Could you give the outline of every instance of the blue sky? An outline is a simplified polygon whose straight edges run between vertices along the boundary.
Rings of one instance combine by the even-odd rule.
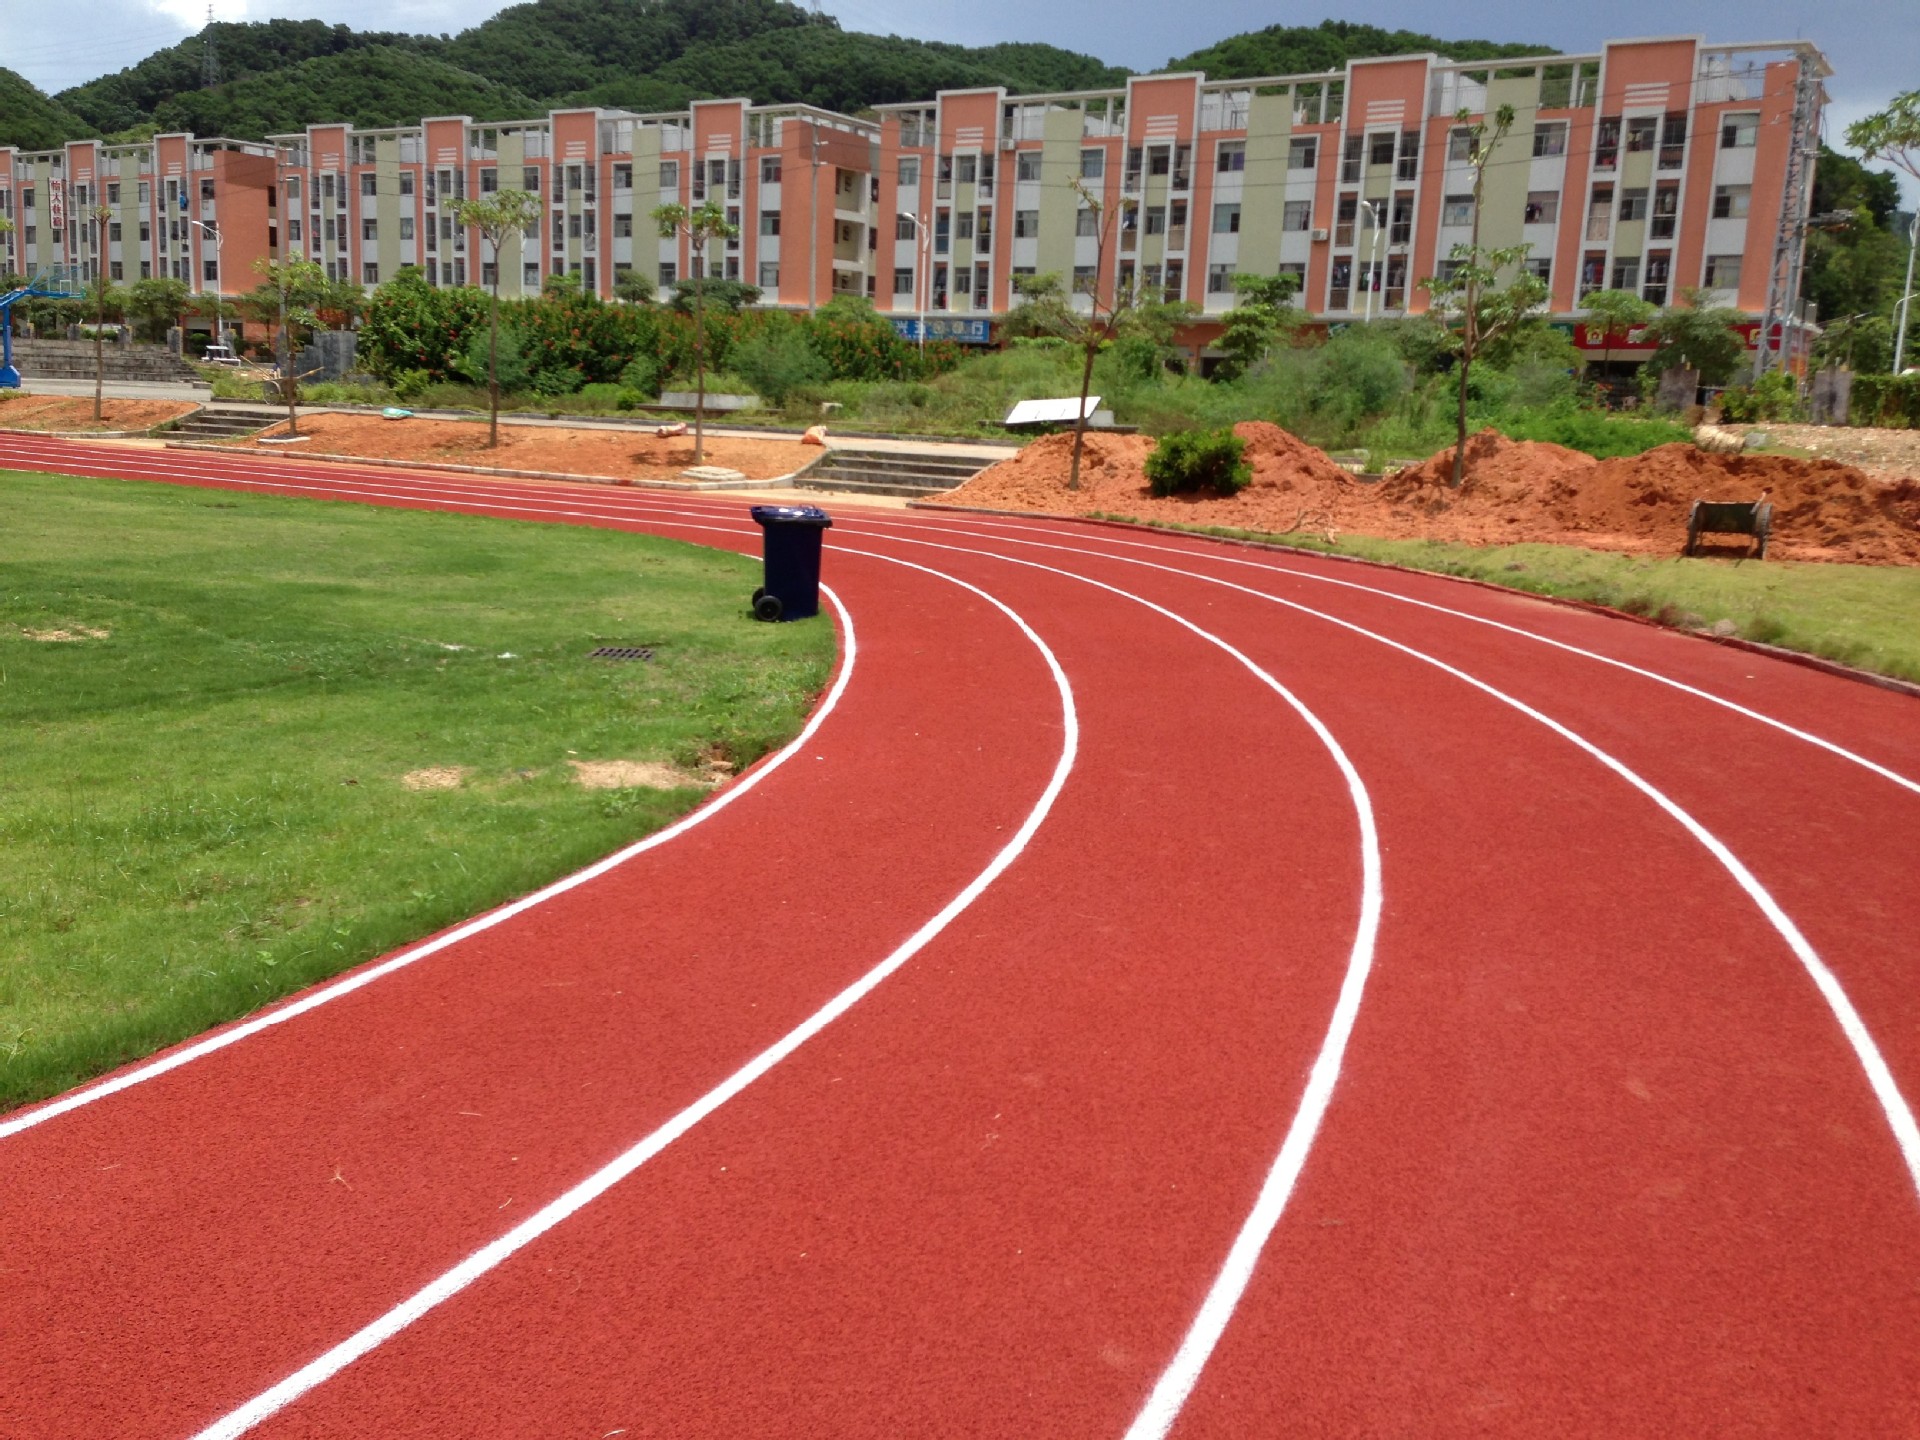
[[[1313,24],[1326,15],[1440,35],[1529,42],[1560,50],[1594,50],[1608,37],[1699,33],[1716,42],[1811,39],[1833,63],[1828,141],[1840,147],[1846,123],[1881,106],[1898,91],[1920,88],[1920,7],[1915,0],[1618,0],[1606,5],[1547,0],[1357,0],[1294,7],[1269,0],[1205,0],[1184,5],[1152,0],[820,0],[845,28],[972,44],[1011,40],[1044,41],[1094,54],[1114,64],[1145,70],[1230,34],[1278,23]],[[0,63],[52,91],[122,67],[199,29],[207,0],[66,0],[56,7],[8,0],[0,8]],[[439,33],[467,28],[504,6],[491,0],[213,0],[219,19],[314,18],[366,28]]]

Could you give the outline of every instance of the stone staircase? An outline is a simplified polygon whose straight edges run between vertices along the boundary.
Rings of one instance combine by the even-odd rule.
[[[208,407],[187,418],[180,426],[168,435],[169,439],[197,442],[223,441],[252,435],[285,418],[261,409]]]
[[[925,498],[956,488],[994,462],[993,458],[968,455],[948,450],[877,450],[835,446],[822,463],[795,483],[797,488],[832,492]]]
[[[29,385],[35,379],[92,380],[96,374],[93,341],[87,340],[14,339],[15,364]],[[108,382],[185,383],[204,385],[197,370],[162,346],[139,344],[124,346],[110,341],[103,346],[104,374]]]

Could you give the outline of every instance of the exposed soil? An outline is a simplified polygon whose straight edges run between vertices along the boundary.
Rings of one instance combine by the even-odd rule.
[[[1660,447],[1642,456],[1597,462],[1583,453],[1548,444],[1512,441],[1488,429],[1468,439],[1464,484],[1451,487],[1452,448],[1380,481],[1360,481],[1332,463],[1324,454],[1265,421],[1236,425],[1253,471],[1251,483],[1234,496],[1152,497],[1145,483],[1144,462],[1154,442],[1139,436],[1088,436],[1079,492],[1066,489],[1072,436],[1047,436],[943,498],[951,503],[1068,514],[1097,513],[1288,534],[1355,532],[1391,538],[1423,538],[1479,544],[1541,542],[1670,554],[1684,543],[1688,507],[1694,499],[1757,500],[1764,494],[1775,507],[1770,555],[1791,559],[1920,565],[1920,480],[1879,478],[1836,462],[1775,456],[1710,455],[1686,444]]]
[[[458,789],[468,773],[467,767],[451,766],[420,768],[401,776],[401,784],[407,789],[416,791]]]
[[[21,628],[20,632],[23,637],[32,641],[50,643],[66,643],[109,638],[110,632],[105,629],[76,625],[70,628],[42,629]]]
[[[0,393],[0,428],[58,431],[137,431],[184,416],[198,408],[193,402],[105,397],[102,404],[102,420],[93,420],[93,397],[16,394]]]
[[[1835,427],[1763,422],[1734,428],[1764,433],[1772,444],[1806,450],[1814,457],[1853,465],[1878,476],[1920,478],[1920,430]]]
[[[330,413],[300,417],[299,432],[314,437],[299,446],[240,444],[283,453],[297,451],[550,472],[613,479],[672,479],[695,464],[692,435],[661,439],[644,430],[582,429],[501,422],[499,448],[487,448],[487,422],[418,418],[395,421],[376,415]],[[821,452],[791,439],[707,438],[705,463],[737,471],[749,479],[773,479],[792,473]],[[263,433],[260,439],[286,438],[284,421]]]
[[[648,788],[668,790],[701,785],[707,782],[665,763],[619,760],[595,761],[569,760],[568,764],[574,769],[576,783],[586,789]]]

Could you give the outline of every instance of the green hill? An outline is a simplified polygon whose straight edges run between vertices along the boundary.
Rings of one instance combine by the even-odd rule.
[[[208,89],[181,92],[160,103],[154,117],[162,130],[257,139],[270,134],[302,130],[309,123],[342,121],[365,128],[415,123],[424,115],[467,115],[480,120],[522,119],[543,114],[547,106],[530,96],[408,48],[377,45],[304,60],[290,67]]]
[[[1551,47],[1470,40],[1450,41],[1408,30],[1386,30],[1360,23],[1326,20],[1315,26],[1275,26],[1230,37],[1167,63],[1168,72],[1203,70],[1210,78],[1233,79],[1318,72],[1339,69],[1353,59],[1432,52],[1463,61],[1533,56],[1556,53]]]
[[[763,103],[803,102],[852,113],[878,104],[929,98],[939,89],[998,85],[1021,94],[1120,85],[1127,73],[1096,58],[1052,45],[1019,43],[972,47],[852,32],[790,0],[527,0],[453,37],[364,32],[311,19],[213,24],[219,83],[202,89],[203,34],[157,52],[133,66],[48,97],[11,72],[0,71],[0,144],[45,147],[67,138],[173,130],[256,139],[321,120],[392,126],[436,114],[468,114],[481,119],[531,118],[557,106],[587,105],[666,111],[700,98],[747,95]],[[1431,50],[1466,60],[1541,53],[1540,47],[1460,41],[1331,20],[1312,27],[1277,26],[1228,38],[1168,65],[1231,78],[1335,69],[1353,58]]]
[[[0,145],[14,145],[26,149],[52,148],[70,139],[84,137],[94,132],[86,120],[47,96],[12,70],[0,69]]]

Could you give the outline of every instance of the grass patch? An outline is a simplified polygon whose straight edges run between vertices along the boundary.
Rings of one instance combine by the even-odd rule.
[[[49,1094],[538,886],[669,822],[701,799],[701,788],[582,790],[567,761],[623,759],[693,768],[716,751],[742,766],[795,734],[831,667],[834,641],[827,619],[773,626],[750,623],[745,606],[758,566],[743,557],[630,534],[313,501],[13,473],[2,478],[10,539],[0,562],[0,939],[0,1109]],[[585,658],[598,643],[653,646],[655,662],[615,664]],[[401,777],[431,769],[457,772],[457,789],[409,789]]]
[[[1584,600],[1683,627],[1706,627],[1729,621],[1739,636],[1920,683],[1920,568],[1775,561],[1759,562],[1624,554],[1542,543],[1481,547],[1452,542],[1341,535],[1332,543],[1312,534],[1277,535],[1218,527],[1175,527],[1224,537],[1279,542],[1321,552],[1347,554],[1441,574],[1464,576],[1522,591]]]

